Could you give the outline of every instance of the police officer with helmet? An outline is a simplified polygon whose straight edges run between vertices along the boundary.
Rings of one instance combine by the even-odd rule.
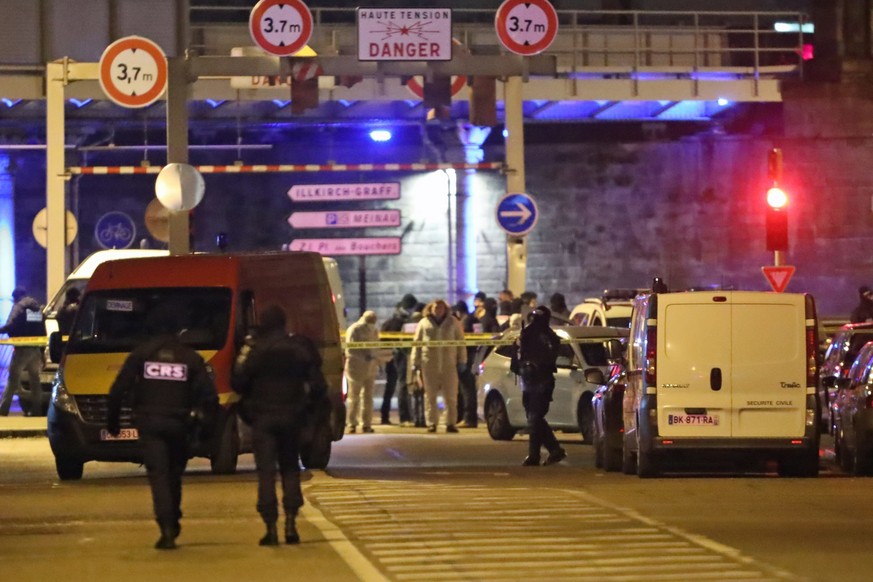
[[[151,489],[155,515],[161,534],[155,549],[175,549],[175,538],[180,534],[181,502],[181,478],[189,458],[189,440],[199,419],[208,418],[218,405],[216,390],[207,366],[197,352],[182,343],[174,332],[176,319],[172,311],[160,306],[146,317],[145,328],[149,338],[136,347],[128,356],[110,390],[107,429],[114,436],[120,435],[121,426],[120,417],[122,403],[131,403]]]
[[[299,449],[301,428],[312,404],[322,402],[327,398],[326,383],[321,370],[322,361],[314,342],[301,334],[289,334],[286,330],[286,313],[279,305],[270,305],[260,312],[258,334],[247,339],[235,363],[232,385],[234,390],[242,395],[241,406],[244,418],[252,427],[253,449],[258,477],[257,510],[266,526],[266,533],[258,543],[263,546],[274,546],[279,544],[277,528],[278,504],[275,487],[277,468],[280,475],[283,493],[283,507],[286,518],[284,534],[286,544],[297,544],[300,540],[295,521],[299,508],[304,504],[300,481]]]

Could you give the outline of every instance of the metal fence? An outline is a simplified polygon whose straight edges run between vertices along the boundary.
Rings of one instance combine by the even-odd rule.
[[[740,76],[783,75],[801,75],[804,56],[812,36],[802,31],[810,22],[808,16],[799,12],[659,11],[559,10],[559,31],[556,40],[546,52],[557,56],[559,72],[567,76],[582,73],[616,74],[655,71],[671,72],[724,70]],[[233,46],[249,46],[253,44],[248,31],[249,6],[217,6],[205,2],[190,7],[190,49],[204,55],[228,55]],[[356,54],[355,10],[348,8],[312,8],[314,30],[310,44],[317,52],[325,54]],[[492,54],[506,52],[499,42],[494,30],[495,10],[457,9],[453,11],[454,37],[475,54]],[[776,31],[776,23],[786,23],[793,32]]]

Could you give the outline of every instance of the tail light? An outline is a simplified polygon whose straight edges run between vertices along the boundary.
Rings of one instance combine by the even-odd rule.
[[[806,294],[805,301],[805,316],[807,324],[806,335],[807,387],[816,386],[818,377],[818,340],[815,305],[812,296]]]
[[[651,326],[647,329],[646,348],[646,367],[645,372],[646,384],[649,386],[656,386],[656,364],[657,342],[657,327]]]

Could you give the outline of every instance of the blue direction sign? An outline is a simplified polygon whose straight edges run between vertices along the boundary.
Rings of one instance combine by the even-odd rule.
[[[99,245],[104,248],[109,249],[125,249],[130,247],[134,240],[136,233],[135,225],[131,217],[122,212],[117,211],[113,211],[102,215],[98,220],[95,226],[95,236]]]
[[[508,193],[497,204],[496,216],[499,226],[510,235],[521,236],[525,235],[533,229],[538,219],[538,208],[532,197],[524,193]]]

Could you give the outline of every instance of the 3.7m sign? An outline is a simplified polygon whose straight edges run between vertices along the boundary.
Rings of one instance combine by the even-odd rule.
[[[362,61],[452,61],[452,10],[443,8],[357,8],[358,59]]]

